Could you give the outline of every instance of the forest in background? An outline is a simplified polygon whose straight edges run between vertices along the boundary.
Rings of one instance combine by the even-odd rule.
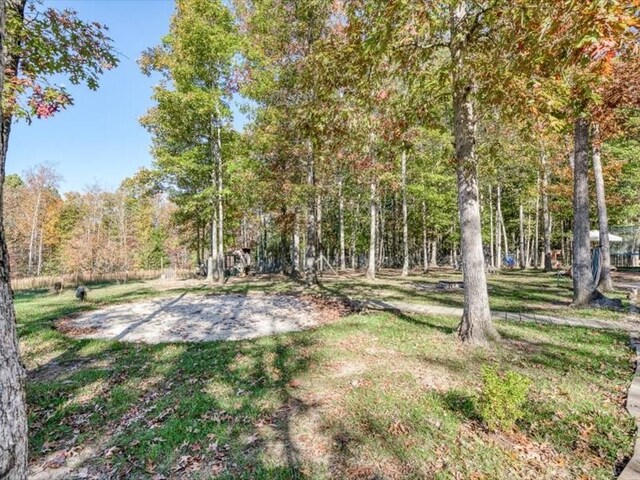
[[[116,191],[108,191],[96,185],[87,187],[84,192],[69,192],[63,195],[58,190],[59,177],[51,166],[39,166],[21,175],[8,175],[5,186],[5,224],[10,255],[12,276],[17,277],[66,274],[96,274],[157,269],[167,265],[183,270],[193,265],[189,255],[189,244],[184,232],[176,222],[174,205],[161,194],[146,194],[136,187],[135,179],[126,179]]]
[[[5,186],[5,222],[13,277],[69,274],[100,274],[166,267],[194,270],[208,255],[211,238],[206,203],[200,215],[190,214],[185,207],[179,208],[170,198],[180,201],[180,191],[170,195],[148,189],[150,171],[144,170],[137,176],[124,180],[116,191],[108,191],[98,185],[89,185],[81,192],[59,193],[60,177],[52,166],[41,165],[20,175],[8,175]],[[524,163],[519,152],[514,152],[514,160],[482,175],[483,239],[489,264],[498,268],[498,243],[502,259],[510,255],[519,261],[520,205],[523,209],[524,257],[525,267],[544,268],[540,171],[534,159]],[[432,169],[431,153],[421,149],[408,155],[406,171],[410,268],[425,270],[436,265],[455,265],[459,263],[459,238],[455,197],[455,170],[444,156]],[[225,242],[230,248],[253,248],[262,269],[291,268],[292,240],[297,227],[303,246],[305,233],[302,220],[303,202],[278,202],[278,179],[269,175],[269,163],[250,162],[243,156],[228,158],[224,176],[229,177],[235,165],[242,164],[242,185],[247,174],[260,181],[261,190],[255,190],[249,201],[227,199],[229,223]],[[340,198],[342,194],[345,250],[344,269],[366,267],[370,231],[365,216],[369,208],[366,188],[353,174],[343,177],[341,187],[334,173],[328,175],[325,187],[318,180],[320,218],[319,225],[325,256],[335,270],[341,267],[340,244]],[[603,145],[604,174],[611,225],[640,225],[640,143],[637,132],[630,128]],[[402,158],[397,158],[387,167],[379,182],[378,256],[380,267],[402,268]],[[548,186],[552,249],[560,251],[569,265],[572,222],[570,148],[562,149],[549,161],[550,179]],[[597,229],[595,197],[592,193],[592,228]],[[442,149],[450,148],[450,139],[431,139],[440,141]],[[250,134],[237,136],[236,142],[250,141]],[[234,197],[234,191],[228,189],[224,197]],[[284,173],[280,180],[291,181]]]
[[[193,269],[211,259],[210,274],[222,279],[224,253],[237,248],[251,248],[259,270],[297,273],[326,269],[367,268],[371,278],[379,267],[428,269],[431,264],[460,265],[461,250],[458,202],[454,95],[445,8],[428,12],[417,6],[389,6],[384,3],[317,0],[304,2],[236,1],[232,6],[210,0],[179,0],[169,31],[159,45],[144,52],[139,61],[143,73],[160,76],[152,95],[156,105],[140,121],[152,136],[154,164],[126,181],[113,193],[91,185],[82,193],[59,194],[56,170],[45,166],[6,179],[5,220],[13,276],[71,273],[101,273],[168,266]],[[565,266],[571,263],[573,211],[574,117],[588,117],[591,127],[590,155],[600,157],[610,225],[640,225],[640,114],[638,110],[638,43],[626,38],[625,25],[602,17],[607,7],[619,22],[631,22],[624,7],[583,6],[554,19],[539,17],[524,4],[505,8],[502,21],[472,9],[466,14],[494,32],[496,45],[489,51],[482,34],[466,47],[466,59],[475,76],[473,143],[484,255],[487,265],[551,268],[551,251]],[[232,130],[230,102],[236,93],[252,101],[251,121],[243,133]],[[530,38],[531,29],[559,43],[566,59],[553,66],[551,47]],[[598,229],[597,197],[593,188],[588,197],[590,228]],[[593,22],[590,27],[575,23],[576,32],[563,32],[561,24],[579,19]],[[384,15],[404,28],[388,30]],[[501,60],[504,71],[497,72],[488,62]],[[417,30],[419,16],[433,31]],[[516,12],[531,16],[524,25]],[[509,55],[500,59],[499,42]],[[419,44],[431,35],[434,45]]]

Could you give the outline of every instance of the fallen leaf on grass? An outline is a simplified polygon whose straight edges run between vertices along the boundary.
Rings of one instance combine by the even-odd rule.
[[[155,470],[155,466],[152,460],[148,459],[146,462],[145,467],[145,471],[148,473],[153,474]]]
[[[188,455],[184,455],[180,457],[177,466],[173,468],[173,471],[176,472],[184,470],[187,471],[195,471],[200,470],[201,466],[201,459],[198,457]]]
[[[112,457],[120,451],[120,448],[115,446],[107,449],[104,453],[105,458],[110,458]]]
[[[45,463],[45,468],[57,469],[62,467],[66,461],[67,453],[66,451],[59,451],[50,459]]]

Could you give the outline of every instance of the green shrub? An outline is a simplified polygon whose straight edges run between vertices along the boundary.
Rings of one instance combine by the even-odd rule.
[[[480,415],[490,430],[508,430],[512,428],[517,420],[524,416],[523,407],[526,401],[530,385],[529,379],[513,371],[500,374],[493,368],[483,366],[482,373],[483,386],[479,404]]]

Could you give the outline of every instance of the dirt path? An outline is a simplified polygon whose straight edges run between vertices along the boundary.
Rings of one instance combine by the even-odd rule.
[[[558,317],[529,313],[521,313],[498,311],[491,311],[492,319],[498,320],[543,323],[567,326],[573,326],[607,330],[620,330],[628,332],[640,332],[640,317],[631,318],[617,321],[568,317]],[[373,300],[351,300],[355,303],[359,304],[361,308],[373,310],[392,311],[430,315],[439,315],[461,317],[463,312],[462,308],[447,307],[425,304],[417,304],[405,302]]]

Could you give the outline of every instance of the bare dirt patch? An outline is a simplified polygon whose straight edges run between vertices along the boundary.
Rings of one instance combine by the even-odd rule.
[[[337,301],[305,295],[247,294],[232,294],[200,295],[184,293],[176,297],[157,299],[114,306],[86,313],[74,318],[61,319],[56,327],[65,334],[79,338],[95,338],[135,342],[157,343],[170,342],[191,342],[225,340],[240,340],[308,329],[335,320],[347,312],[348,308]]]

